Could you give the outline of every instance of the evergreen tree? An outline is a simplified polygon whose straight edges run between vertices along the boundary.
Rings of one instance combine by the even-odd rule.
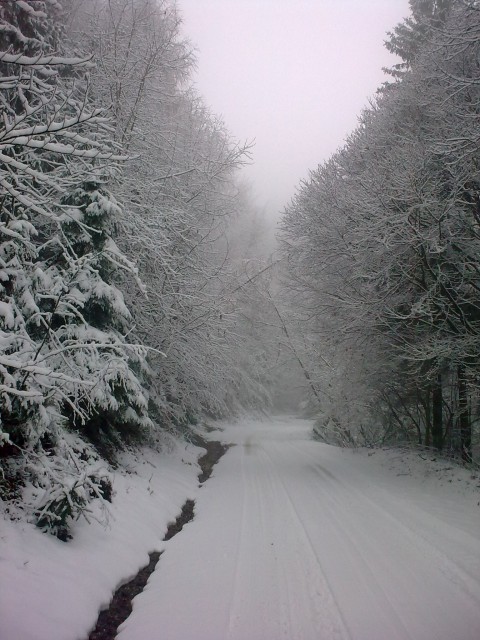
[[[392,53],[400,57],[403,61],[395,65],[387,71],[394,77],[401,78],[404,73],[411,68],[417,57],[424,49],[426,44],[434,38],[439,29],[443,27],[454,4],[454,0],[409,0],[411,15],[400,23],[388,34],[389,38],[385,43],[386,48]]]
[[[0,424],[4,445],[2,458],[3,478],[15,475],[38,486],[34,505],[39,524],[65,537],[68,519],[84,512],[91,498],[102,496],[103,474],[92,468],[93,452],[85,456],[82,443],[67,435],[65,428],[69,425],[98,444],[101,432],[109,432],[114,441],[151,424],[147,412],[148,401],[139,380],[146,350],[126,342],[130,315],[113,279],[119,270],[137,274],[131,262],[119,251],[112,237],[121,209],[105,188],[121,158],[111,140],[112,130],[103,111],[92,106],[88,94],[88,58],[70,58],[64,44],[58,4],[53,0],[5,3],[0,6],[0,96],[5,112],[0,128],[0,180],[3,190],[0,215]]]

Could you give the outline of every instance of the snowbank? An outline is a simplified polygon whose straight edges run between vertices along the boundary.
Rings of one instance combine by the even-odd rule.
[[[107,605],[117,587],[137,573],[138,569],[148,563],[148,552],[163,549],[162,540],[169,522],[176,518],[186,498],[195,498],[198,488],[196,460],[203,450],[188,444],[171,443],[168,452],[159,453],[145,449],[140,455],[124,454],[121,467],[113,473],[114,483],[114,496],[107,527],[95,521],[90,524],[80,519],[72,528],[73,540],[64,543],[49,535],[42,533],[32,524],[10,521],[4,513],[0,514],[0,635],[1,640],[84,640],[96,623],[99,607]]]

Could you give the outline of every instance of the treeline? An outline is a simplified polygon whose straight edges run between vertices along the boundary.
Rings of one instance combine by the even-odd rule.
[[[250,208],[236,185],[236,171],[249,157],[248,145],[238,144],[190,86],[195,57],[180,31],[180,19],[174,3],[166,0],[62,0],[0,2],[0,437],[0,498],[22,500],[40,525],[64,537],[68,520],[88,511],[92,499],[109,497],[108,476],[91,444],[108,459],[126,443],[143,442],[160,429],[180,429],[200,415],[225,416],[241,408],[268,405],[264,349],[245,321],[256,302],[245,299],[243,257],[238,245],[234,256],[230,250],[239,217]]]
[[[379,91],[343,148],[310,174],[310,178],[301,185],[284,215],[282,235],[287,288],[296,313],[289,319],[309,337],[302,356],[308,364],[314,408],[319,414],[318,435],[348,442],[385,442],[414,441],[448,451],[470,462],[478,433],[480,378],[480,3],[476,0],[410,0],[411,16],[393,30],[385,46],[402,60],[389,72],[394,78]]]

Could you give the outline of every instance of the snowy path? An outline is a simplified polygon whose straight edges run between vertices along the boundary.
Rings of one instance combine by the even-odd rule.
[[[195,520],[186,526],[183,532],[165,545],[166,549],[143,594],[135,599],[133,613],[122,627],[117,640],[341,640],[480,640],[480,512],[447,487],[424,487],[417,478],[400,478],[367,457],[308,441],[308,422],[276,419],[271,421],[228,428],[222,438],[238,443],[219,462],[210,481],[198,492]]]

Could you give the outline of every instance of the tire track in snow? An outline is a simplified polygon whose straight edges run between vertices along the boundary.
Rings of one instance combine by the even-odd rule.
[[[235,568],[230,599],[230,613],[225,638],[244,640],[246,619],[250,619],[255,630],[255,638],[274,638],[289,640],[315,640],[324,638],[330,640],[346,640],[350,638],[329,588],[317,566],[302,525],[294,514],[278,478],[278,474],[267,454],[257,445],[254,449],[250,447],[246,455],[242,452],[241,462],[244,501],[242,512],[239,537],[236,544]],[[252,557],[258,558],[252,566]],[[310,551],[305,557],[305,549]]]
[[[432,540],[421,534],[418,530],[408,525],[406,520],[401,519],[377,503],[369,497],[360,492],[356,488],[351,488],[350,491],[360,497],[360,499],[366,502],[384,518],[388,519],[395,527],[397,531],[401,529],[413,547],[416,547],[424,557],[431,556],[434,564],[450,582],[454,584],[467,596],[471,599],[475,606],[480,607],[480,602],[479,583],[477,578],[471,573],[454,560]]]
[[[321,477],[323,481],[315,484],[315,493],[319,508],[319,515],[324,523],[330,523],[329,539],[336,542],[337,562],[349,558],[348,565],[352,568],[356,567],[356,578],[358,586],[364,583],[365,587],[371,594],[377,610],[376,614],[371,609],[370,616],[379,618],[377,624],[382,626],[382,639],[387,637],[391,640],[417,640],[409,631],[391,599],[386,592],[376,575],[363,551],[364,545],[359,545],[356,539],[348,532],[353,528],[358,536],[359,529],[355,522],[349,521],[342,521],[338,516],[339,506],[342,511],[346,508],[341,501],[333,499],[334,491],[325,490],[325,483],[332,487],[337,484],[337,488],[343,484],[329,471],[320,466],[315,458],[316,465],[308,465],[317,477]],[[357,638],[357,633],[352,630],[343,615],[342,609],[339,605],[345,625],[349,629],[350,637]],[[338,542],[343,539],[341,559],[338,555]],[[285,488],[287,494],[292,505],[294,501],[289,491]],[[337,602],[340,602],[332,585],[331,589]],[[288,453],[282,452],[287,463],[289,457]],[[303,522],[298,510],[294,507],[301,522]],[[298,447],[290,445],[296,450],[302,452]],[[279,474],[280,483],[285,484]],[[312,547],[316,555],[315,547],[312,542]],[[384,618],[382,623],[380,615]]]
[[[336,523],[339,534],[350,541],[345,547],[346,553],[351,553],[351,548],[356,549],[356,559],[361,559],[365,568],[365,575],[370,575],[380,588],[382,595],[390,604],[390,609],[407,633],[407,638],[418,639],[407,628],[402,619],[409,612],[410,592],[426,593],[428,580],[432,590],[446,589],[450,595],[455,595],[447,585],[453,584],[469,597],[470,607],[456,598],[458,602],[473,619],[473,611],[478,611],[480,590],[478,580],[469,574],[431,540],[420,533],[422,526],[416,529],[394,515],[390,511],[350,483],[348,485],[319,464],[318,456],[306,452],[300,447],[292,445],[295,450],[311,462],[308,466],[317,477],[323,480],[315,485],[322,495],[321,508],[327,507],[330,519]],[[434,635],[431,626],[435,625],[434,614],[430,611],[431,619],[425,638],[449,637],[437,624],[438,635]],[[476,630],[466,628],[463,633],[452,637],[477,639]],[[395,561],[391,564],[389,553],[393,549],[394,555],[403,554],[404,562]],[[377,537],[372,540],[372,522],[376,523]],[[395,495],[388,494],[393,509],[396,505]],[[446,579],[440,587],[436,570]],[[378,535],[378,529],[383,529],[383,535]],[[355,538],[349,533],[355,530]],[[392,546],[385,545],[387,539]]]
[[[336,638],[343,640],[354,640],[345,621],[338,601],[326,575],[320,559],[310,536],[281,475],[276,469],[275,463],[267,452],[263,450],[265,458],[268,462],[273,477],[275,477],[277,487],[281,487],[283,496],[289,508],[291,514],[303,538],[318,569],[317,577],[321,577],[322,586],[325,588],[322,594],[318,588],[314,593],[310,593],[311,602],[318,615],[316,619],[321,619],[325,614],[337,620],[332,620],[332,624],[327,632],[333,632],[332,639]],[[318,606],[318,597],[321,597],[324,601],[320,610]],[[323,627],[316,630],[319,633],[323,633],[327,630]],[[335,610],[336,615],[332,614]]]
[[[330,505],[337,507],[342,503],[332,501],[328,492],[321,488],[324,497],[323,508],[327,505],[328,513],[328,519],[336,524],[336,528],[339,536],[343,536],[347,541],[345,547],[351,555],[353,565],[353,555],[362,565],[361,573],[363,578],[367,578],[369,588],[374,595],[376,600],[382,602],[381,608],[389,612],[389,620],[396,620],[395,638],[400,631],[402,640],[415,640],[406,627],[394,604],[382,586],[364,553],[356,538],[349,533],[349,526],[345,527],[345,523],[341,521],[337,514],[337,510]],[[323,478],[330,479],[329,475],[321,473]],[[393,640],[393,636],[389,635],[390,640]],[[358,536],[358,527],[355,534]]]
[[[268,471],[259,480],[255,457],[259,454],[258,447],[249,443],[241,453],[241,472],[243,488],[243,499],[240,532],[238,539],[235,563],[235,570],[230,605],[229,619],[225,638],[234,638],[238,632],[242,633],[241,627],[245,612],[245,606],[249,596],[241,586],[252,582],[251,558],[255,551],[254,547],[258,548],[267,544],[266,540],[271,538],[272,524],[270,520],[269,507],[271,507],[274,485],[271,475],[266,467],[262,464],[262,472]],[[289,606],[277,606],[274,618],[279,623],[282,630],[276,630],[277,638],[283,637],[289,640],[295,640],[296,636],[290,615],[290,598],[288,594]],[[278,589],[278,585],[283,585],[289,593],[287,576],[285,571],[280,579],[270,580],[268,587],[272,590]],[[267,609],[261,611],[263,618],[262,623],[268,627],[271,622],[267,617],[273,613]],[[270,567],[254,567],[254,571],[262,572]],[[252,519],[255,527],[252,531]]]
[[[266,477],[258,478],[255,489],[259,499],[261,513],[263,514],[262,521],[266,538],[273,539],[271,543],[274,548],[275,558],[280,557],[275,566],[278,578],[274,582],[283,588],[277,588],[279,615],[281,619],[282,635],[286,640],[305,640],[306,636],[303,628],[299,628],[305,621],[298,622],[298,593],[295,580],[292,580],[292,571],[285,560],[292,552],[293,547],[285,538],[283,525],[286,517],[282,516],[282,522],[275,522],[278,517],[278,510],[274,507],[284,504],[284,496],[278,490],[278,483],[270,461],[260,447],[259,456],[263,460],[262,469],[269,471]],[[315,639],[319,632],[315,631]],[[263,491],[265,486],[269,491]]]
[[[247,498],[246,487],[246,478],[244,466],[244,455],[242,451],[240,465],[241,463],[242,491],[242,498],[241,521],[240,528],[236,542],[235,567],[230,597],[228,618],[225,636],[226,639],[230,638],[234,631],[236,619],[236,610],[237,606],[240,577],[241,567],[241,561],[240,561],[243,542],[245,537],[246,527],[246,502]]]
[[[258,542],[265,548],[270,544],[275,550],[273,552],[275,559],[279,544],[276,527],[273,526],[271,507],[276,503],[273,478],[270,469],[262,464],[262,470],[268,472],[260,478],[258,474],[249,474],[250,491],[258,504],[259,527],[256,537]],[[277,607],[276,616],[279,622],[278,632],[280,636],[292,640],[296,639],[291,613],[291,599],[288,576],[284,568],[283,562],[275,562],[275,580],[270,579],[271,588],[275,590],[277,597]],[[257,459],[262,457],[261,450],[257,445],[256,449]]]
[[[387,507],[381,505],[365,493],[360,491],[353,485],[346,485],[344,481],[340,480],[319,464],[316,457],[293,445],[295,449],[306,457],[316,462],[311,466],[315,473],[322,476],[327,481],[332,480],[349,493],[356,496],[358,502],[362,501],[367,504],[382,517],[388,520],[394,527],[397,532],[400,528],[408,538],[412,546],[417,548],[422,557],[431,557],[433,563],[450,582],[454,583],[472,602],[475,606],[480,607],[480,584],[478,575],[471,572],[446,553],[444,548],[440,548],[436,542],[422,533],[422,529],[414,528]],[[335,503],[338,509],[345,509],[344,504],[338,499]],[[328,492],[328,498],[332,499],[334,492]],[[439,526],[444,524],[439,521]]]

